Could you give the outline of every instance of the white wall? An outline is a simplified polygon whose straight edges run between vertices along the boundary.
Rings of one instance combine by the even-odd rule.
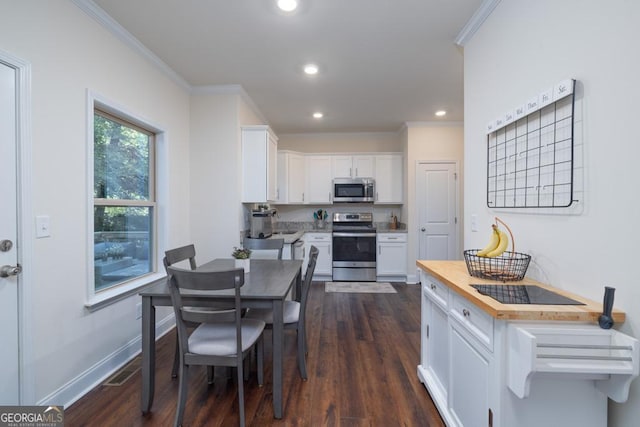
[[[265,123],[261,116],[247,100],[241,89],[220,91],[215,87],[194,88],[191,101],[191,150],[190,167],[191,189],[191,239],[197,248],[197,261],[230,256],[233,247],[241,245],[240,232],[246,229],[247,207],[241,204],[242,185],[241,170],[241,142],[240,127],[247,125],[260,125]]]
[[[375,152],[399,152],[403,150],[399,133],[395,132],[350,132],[348,133],[310,133],[288,134],[278,134],[279,139],[278,150],[289,150],[307,153]]]
[[[229,257],[234,246],[240,246],[240,231],[244,229],[243,212],[241,201],[241,158],[240,125],[262,124],[257,116],[253,115],[238,93],[202,93],[195,91],[191,103],[191,130],[192,138],[190,173],[192,182],[191,189],[191,237],[197,249],[197,260],[204,260],[222,257]]]
[[[532,255],[533,264],[529,271],[537,279],[601,302],[605,285],[616,287],[615,306],[627,312],[627,321],[619,328],[624,332],[640,338],[640,287],[637,282],[635,249],[640,237],[636,222],[640,216],[640,201],[638,197],[640,146],[634,126],[638,119],[640,92],[637,82],[640,60],[638,51],[640,2],[618,0],[606,2],[594,0],[503,0],[465,48],[465,248],[484,247],[493,217],[497,215],[512,227],[520,250]],[[554,84],[568,77],[578,79],[576,144],[581,145],[579,164],[583,164],[584,191],[576,209],[555,209],[556,214],[541,213],[533,209],[514,211],[497,211],[486,208],[486,123]],[[636,426],[640,415],[640,381],[634,380],[627,404],[610,404],[609,426]],[[477,213],[482,232],[470,232],[470,216]]]
[[[135,319],[137,295],[92,313],[86,310],[88,270],[86,248],[88,237],[87,147],[93,142],[87,139],[87,88],[166,129],[171,179],[169,183],[170,206],[161,207],[169,216],[167,243],[179,240],[189,232],[188,176],[177,172],[188,169],[189,111],[188,94],[115,38],[70,1],[40,1],[0,1],[0,49],[29,62],[32,67],[32,189],[33,213],[24,213],[26,224],[33,224],[33,214],[48,214],[51,219],[51,237],[33,241],[32,282],[28,284],[34,301],[29,301],[31,330],[26,331],[32,360],[28,361],[29,377],[36,379],[34,384],[27,384],[28,403],[67,404],[69,396],[81,391],[73,388],[84,380],[80,377],[119,350],[136,351],[129,348],[140,334],[140,321]],[[157,317],[162,318],[166,312],[160,311]]]

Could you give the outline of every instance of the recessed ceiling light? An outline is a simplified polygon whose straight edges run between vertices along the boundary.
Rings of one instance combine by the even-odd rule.
[[[446,115],[446,111],[444,110],[440,110],[435,112],[435,115],[439,117],[442,117]]]
[[[291,12],[297,8],[298,4],[297,0],[278,0],[277,3],[278,7],[282,10],[286,12]]]
[[[321,112],[315,112],[314,111],[313,116],[315,119],[319,119],[323,118],[324,114]]]
[[[308,64],[306,64],[303,69],[306,74],[310,75],[314,75],[318,73],[319,69],[317,65],[312,63]]]

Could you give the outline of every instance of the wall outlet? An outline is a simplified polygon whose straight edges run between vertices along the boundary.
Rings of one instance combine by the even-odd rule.
[[[141,319],[142,315],[142,310],[141,303],[137,303],[136,306],[136,320],[139,319]]]

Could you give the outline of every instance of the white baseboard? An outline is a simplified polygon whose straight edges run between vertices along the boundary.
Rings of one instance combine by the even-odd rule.
[[[412,275],[407,275],[406,282],[408,284],[417,284],[420,282],[420,278],[419,274],[416,274]]]
[[[36,402],[36,405],[63,405],[66,409],[101,383],[136,356],[141,353],[141,334],[120,348],[115,351],[49,395]],[[158,339],[170,331],[175,326],[175,319],[173,313],[156,323],[156,338]]]

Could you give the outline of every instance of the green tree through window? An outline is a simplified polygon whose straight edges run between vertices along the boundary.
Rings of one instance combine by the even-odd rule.
[[[148,131],[108,113],[96,110],[94,116],[94,266],[96,291],[102,290],[151,272],[153,265],[153,232],[155,204],[154,177],[154,134]]]

